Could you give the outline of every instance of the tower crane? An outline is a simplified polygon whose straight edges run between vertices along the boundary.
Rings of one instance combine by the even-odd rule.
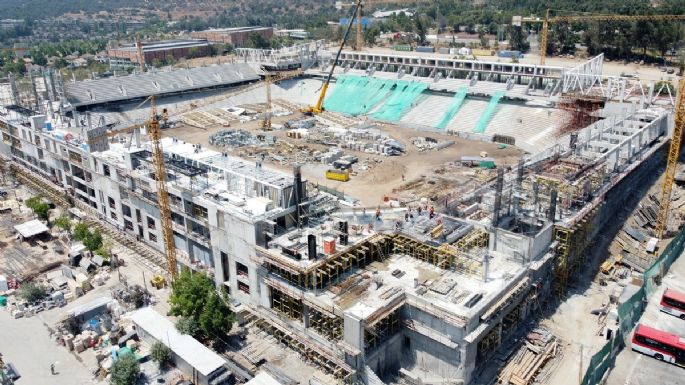
[[[666,168],[661,187],[659,212],[657,216],[656,229],[655,233],[658,238],[662,238],[666,229],[667,225],[670,207],[671,194],[677,168],[677,163],[681,148],[683,131],[685,124],[685,75],[680,80],[677,92],[675,108],[675,115],[673,132],[669,148]]]
[[[271,93],[272,75],[268,70],[264,69],[265,73],[266,102],[266,107],[264,113],[264,117],[261,126],[264,131],[270,131],[272,128],[271,115],[272,117],[272,97]]]
[[[162,229],[168,273],[173,281],[177,275],[177,269],[176,250],[173,237],[173,231],[171,219],[171,212],[168,193],[166,185],[166,175],[164,161],[164,157],[161,142],[161,129],[156,107],[155,96],[151,95],[140,106],[150,100],[151,110],[150,118],[144,123],[131,126],[115,131],[108,132],[103,135],[90,139],[89,144],[104,137],[111,137],[134,131],[142,126],[146,126],[151,141],[153,165],[154,165],[158,201],[160,213],[160,220]]]
[[[685,81],[682,76],[678,85],[676,101],[674,109],[675,121],[673,132],[669,148],[666,168],[661,188],[655,233],[657,237],[662,238],[666,229],[669,215],[671,194],[677,167],[677,163],[681,148],[683,131],[685,124]],[[540,60],[540,66],[545,64],[549,25],[554,23],[565,22],[570,22],[633,21],[680,21],[685,20],[685,15],[596,15],[590,14],[559,16],[550,16],[551,9],[547,9],[544,20],[542,20]],[[533,22],[539,22],[539,20],[525,20]]]
[[[265,75],[266,99],[266,106],[261,126],[263,130],[268,131],[272,129],[271,120],[273,113],[273,108],[271,88],[271,85],[282,80],[290,79],[302,75],[303,71],[299,69],[287,71],[271,72],[266,68],[262,67]]]
[[[674,21],[685,20],[685,15],[628,15],[594,14],[579,14],[560,16],[550,16],[551,9],[547,9],[543,20],[535,19],[524,19],[521,21],[537,23],[542,23],[540,42],[540,65],[544,65],[547,53],[546,50],[548,39],[549,25],[562,22],[577,23],[611,21]]]
[[[146,72],[146,68],[145,57],[143,51],[142,44],[140,38],[137,34],[135,43],[136,45],[137,55],[139,64],[141,67],[141,72]]]

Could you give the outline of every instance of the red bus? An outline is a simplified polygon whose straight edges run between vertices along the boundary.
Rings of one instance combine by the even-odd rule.
[[[685,366],[685,339],[676,335],[668,333],[640,324],[638,324],[634,333],[631,346],[633,350],[653,357],[659,360],[683,366]]]
[[[685,320],[685,294],[671,289],[666,289],[661,299],[660,306],[661,304],[661,311],[675,316]]]

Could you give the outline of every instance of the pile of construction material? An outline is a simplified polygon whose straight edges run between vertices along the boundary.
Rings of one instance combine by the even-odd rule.
[[[260,143],[256,137],[247,131],[243,130],[222,130],[212,134],[209,138],[209,144],[212,145],[222,147],[237,148],[252,145],[256,145]]]
[[[449,147],[455,144],[455,142],[451,140],[447,141],[439,141],[433,138],[429,137],[413,137],[411,139],[414,146],[421,152],[426,151],[437,150],[441,150],[445,148]]]
[[[527,335],[523,345],[514,355],[498,376],[497,383],[507,385],[528,385],[536,382],[542,383],[542,377],[545,377],[549,370],[544,370],[549,361],[560,356],[562,352],[561,347],[555,336],[545,329],[541,328],[537,328]]]

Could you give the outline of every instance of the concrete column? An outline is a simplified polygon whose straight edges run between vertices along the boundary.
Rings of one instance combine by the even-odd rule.
[[[310,323],[309,308],[307,305],[303,305],[303,321],[305,329],[310,327]]]

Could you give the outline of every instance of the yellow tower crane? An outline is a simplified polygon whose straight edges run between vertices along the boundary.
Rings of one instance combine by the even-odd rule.
[[[549,25],[562,22],[577,23],[611,21],[672,21],[685,20],[685,15],[618,15],[596,14],[579,14],[560,16],[550,16],[551,9],[547,9],[543,20],[534,19],[522,20],[526,22],[542,22],[542,27],[540,41],[540,65],[544,65],[547,53],[546,50],[548,39]]]
[[[683,132],[685,124],[685,80],[681,77],[678,87],[674,110],[675,116],[675,123],[669,149],[667,163],[660,194],[660,203],[655,232],[656,237],[662,238],[666,229],[669,215],[671,194],[677,167],[677,163],[680,152]],[[574,22],[578,23],[585,22],[620,21],[685,21],[685,15],[598,15],[588,14],[561,16],[550,16],[550,9],[548,9],[542,22],[540,56],[540,66],[545,64],[549,24],[561,22]],[[532,22],[540,22],[536,20],[526,20]]]
[[[152,149],[152,162],[154,166],[157,191],[157,196],[160,213],[160,218],[165,249],[168,272],[173,282],[177,275],[177,269],[176,250],[173,237],[173,231],[171,217],[171,211],[166,183],[166,175],[164,161],[164,157],[161,142],[161,129],[156,107],[155,97],[153,94],[140,104],[139,107],[150,100],[151,108],[151,114],[149,119],[142,124],[133,125],[119,130],[107,132],[106,134],[89,139],[89,144],[99,140],[104,136],[111,137],[131,132],[144,126],[147,127],[148,136],[150,137]]]
[[[264,116],[262,121],[261,128],[265,131],[270,131],[272,128],[272,124],[271,120],[272,114],[272,97],[271,93],[272,75],[270,71],[264,69],[265,75],[266,100],[266,107],[264,112]]]
[[[136,36],[136,41],[135,41],[139,65],[141,66],[141,72],[146,72],[146,68],[145,57],[143,51],[142,44],[140,38],[140,36]]]
[[[664,174],[660,196],[660,205],[657,217],[656,229],[655,233],[657,237],[662,238],[667,225],[670,207],[671,194],[675,176],[677,169],[677,164],[682,142],[683,131],[685,124],[685,76],[682,76],[679,84],[676,97],[674,127],[668,154],[666,169]]]

